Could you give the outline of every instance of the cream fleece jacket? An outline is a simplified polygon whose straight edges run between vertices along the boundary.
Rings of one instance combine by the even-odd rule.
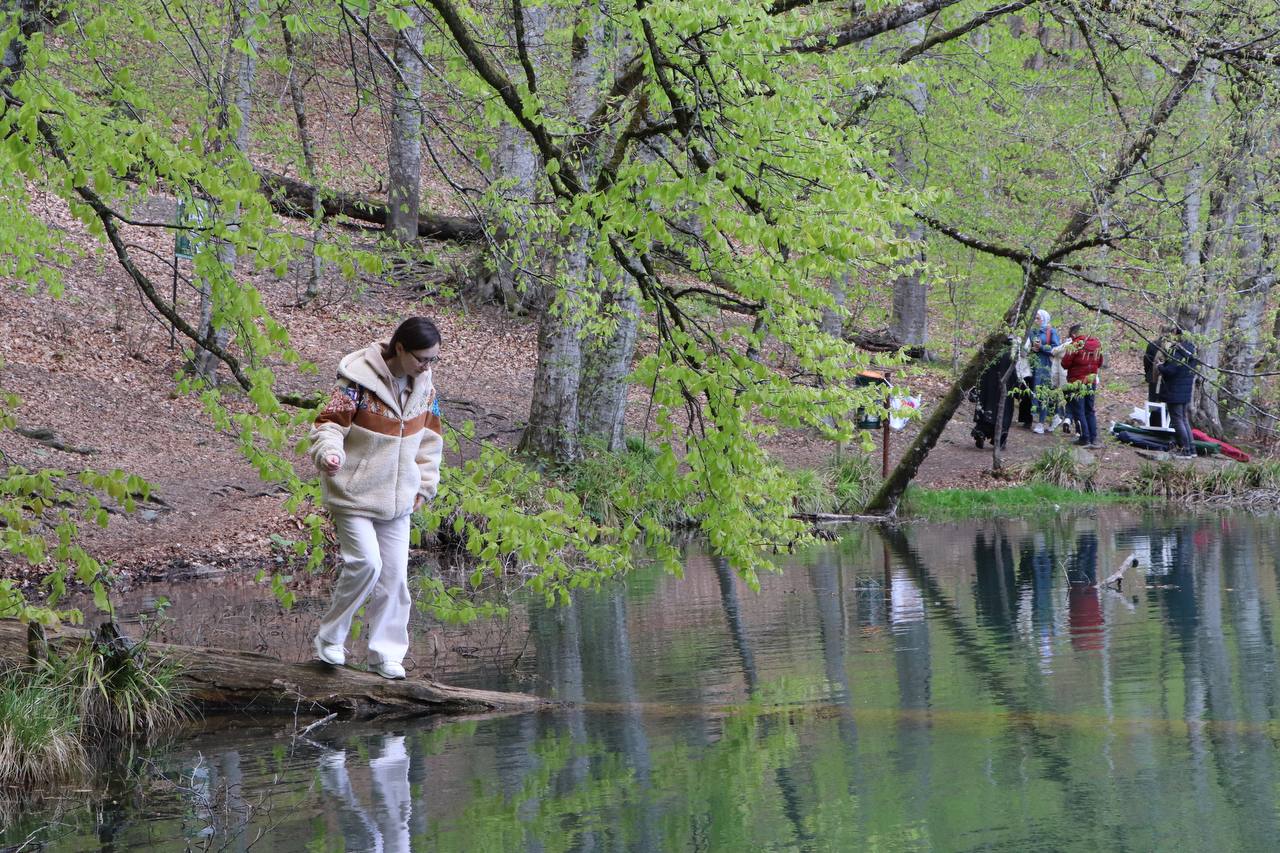
[[[311,429],[309,455],[319,470],[323,458],[332,454],[341,460],[341,469],[331,476],[321,472],[323,502],[331,510],[383,520],[395,519],[411,511],[418,494],[428,501],[436,496],[443,443],[439,409],[430,371],[417,377],[403,409],[395,391],[392,376],[381,354],[382,344],[375,342],[364,349],[349,354],[340,361],[338,386]]]

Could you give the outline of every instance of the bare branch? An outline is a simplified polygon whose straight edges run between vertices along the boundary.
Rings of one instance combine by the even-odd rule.
[[[902,3],[856,19],[845,24],[805,36],[792,42],[787,50],[802,53],[819,53],[862,42],[874,37],[900,28],[956,4],[961,0],[908,0]]]
[[[1036,3],[1039,0],[1014,0],[987,10],[971,19],[966,23],[947,31],[929,37],[904,51],[897,59],[897,63],[902,64],[908,62],[936,45],[956,39],[1001,16],[1020,10]]]

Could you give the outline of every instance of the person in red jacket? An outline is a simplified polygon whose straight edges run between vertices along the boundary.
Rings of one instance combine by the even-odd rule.
[[[1097,338],[1084,335],[1082,327],[1078,324],[1069,329],[1072,342],[1070,351],[1063,356],[1062,365],[1067,373],[1068,387],[1072,393],[1068,404],[1072,419],[1078,424],[1080,435],[1074,444],[1093,448],[1100,447],[1098,436],[1095,406],[1098,371],[1105,365],[1100,343]]]

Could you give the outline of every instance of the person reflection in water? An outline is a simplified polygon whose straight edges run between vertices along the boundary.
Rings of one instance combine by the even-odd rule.
[[[1068,571],[1068,620],[1072,648],[1082,651],[1101,649],[1103,617],[1097,586],[1098,568],[1098,544],[1095,532],[1082,532],[1077,539],[1077,546]]]
[[[1037,644],[1041,670],[1049,673],[1053,654],[1054,617],[1053,584],[1054,558],[1045,533],[1037,531],[1021,547],[1019,566],[1020,582],[1023,588],[1019,604],[1020,611],[1025,614],[1026,599],[1029,592],[1030,602],[1030,623],[1033,641]],[[1026,589],[1029,580],[1030,590]]]
[[[373,817],[362,807],[352,787],[346,764],[346,753],[343,749],[329,752],[320,759],[320,781],[325,793],[338,801],[337,819],[347,851],[377,851],[381,853],[408,853],[410,846],[409,820],[411,812],[409,773],[409,759],[403,735],[385,735],[382,741],[381,755],[368,761],[372,785]]]
[[[1005,644],[1012,640],[1016,616],[1014,610],[1017,594],[1017,583],[1015,575],[1012,543],[1002,530],[997,529],[989,539],[987,530],[979,530],[975,538],[973,550],[975,570],[974,595],[979,623],[990,628]]]

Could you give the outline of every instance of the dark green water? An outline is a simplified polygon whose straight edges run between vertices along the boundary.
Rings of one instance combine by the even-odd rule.
[[[558,711],[469,721],[326,727],[307,739],[291,738],[291,721],[235,722],[155,753],[110,794],[62,792],[57,799],[10,809],[0,843],[36,850],[503,851],[617,850],[1270,851],[1280,846],[1277,635],[1280,527],[1274,518],[1141,516],[1110,510],[1102,517],[917,525],[889,535],[866,529],[795,559],[754,594],[711,559],[691,554],[684,580],[644,573],[559,611],[517,611],[501,650],[450,671],[451,681],[533,690],[574,704]],[[1132,551],[1144,564],[1127,576],[1123,594],[1071,585],[1068,580],[1108,574]]]

